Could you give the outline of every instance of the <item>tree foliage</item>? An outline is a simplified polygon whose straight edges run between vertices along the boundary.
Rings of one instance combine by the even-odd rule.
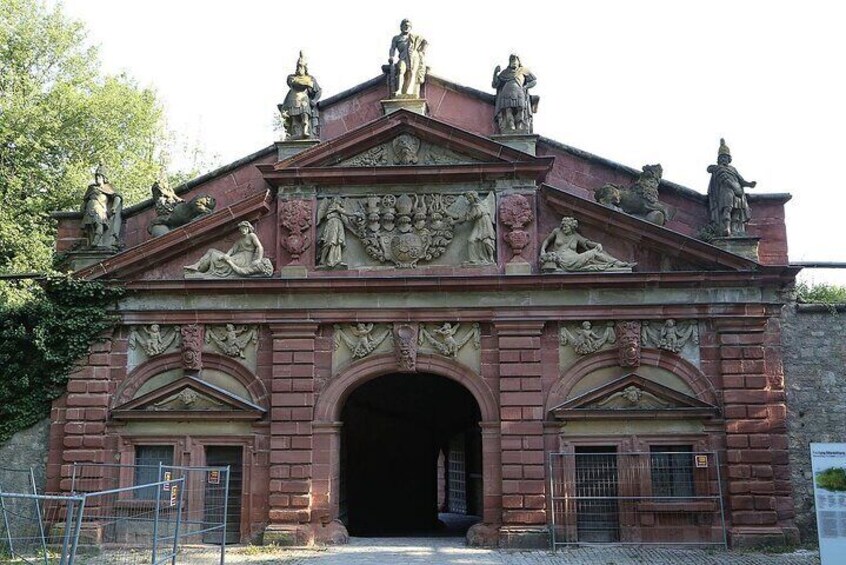
[[[172,140],[165,125],[163,110],[154,90],[141,87],[126,75],[109,76],[102,73],[96,48],[88,45],[84,25],[66,17],[59,6],[48,8],[41,0],[0,0],[0,199],[0,273],[49,272],[55,228],[48,215],[51,211],[80,209],[86,187],[92,180],[92,171],[99,161],[107,167],[111,183],[129,205],[149,196],[149,187],[168,164],[168,146]],[[7,286],[0,288],[0,303],[25,296]]]
[[[801,282],[796,285],[795,292],[798,301],[803,303],[822,304],[831,306],[835,305],[846,304],[846,286],[821,283],[811,283]]]
[[[107,311],[124,292],[119,288],[106,286],[102,283],[85,281],[62,276],[48,278],[34,290],[24,304],[0,306],[0,435],[0,444],[4,443],[11,435],[34,424],[49,413],[51,402],[64,393],[67,381],[77,362],[85,359],[91,345],[116,322]]]
[[[815,480],[818,487],[833,492],[846,492],[846,469],[842,468],[832,467],[816,474]]]

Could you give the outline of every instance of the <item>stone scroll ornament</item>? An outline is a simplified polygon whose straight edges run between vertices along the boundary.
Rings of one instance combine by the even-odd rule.
[[[288,231],[288,235],[282,239],[282,245],[292,258],[290,265],[299,265],[301,256],[308,250],[312,242],[307,232],[311,226],[313,209],[311,201],[305,200],[289,200],[280,203],[280,225]]]
[[[273,266],[270,260],[264,257],[264,248],[255,233],[253,226],[248,221],[242,221],[237,225],[241,236],[231,248],[225,253],[216,249],[210,249],[196,263],[184,266],[185,278],[216,279],[227,279],[253,277],[270,277],[273,272]]]
[[[526,262],[526,258],[521,255],[531,240],[530,233],[522,229],[533,221],[534,215],[528,200],[524,195],[510,195],[502,199],[499,206],[499,220],[511,229],[504,236],[505,241],[511,247],[513,256],[511,262]]]
[[[578,233],[578,221],[571,217],[563,217],[560,226],[552,231],[541,244],[540,255],[541,271],[545,273],[580,272],[630,272],[637,263],[631,263],[620,260],[605,252],[601,244],[590,240]]]
[[[418,345],[422,346],[427,345],[442,355],[454,358],[465,345],[471,342],[475,349],[479,349],[481,336],[479,324],[475,323],[465,331],[461,333],[461,324],[446,322],[432,327],[421,326],[419,332]]]
[[[643,166],[640,174],[634,184],[628,187],[611,183],[606,184],[594,191],[595,200],[604,205],[663,227],[673,214],[671,209],[659,201],[659,188],[663,172],[661,164]]]
[[[637,321],[621,321],[616,323],[615,328],[615,334],[618,346],[619,364],[622,367],[639,367],[641,359],[641,324]]]
[[[578,327],[569,329],[563,326],[560,328],[559,339],[560,346],[572,346],[575,352],[580,355],[585,355],[593,353],[599,350],[607,344],[613,344],[616,340],[613,322],[609,322],[605,327],[598,330],[594,329],[593,325],[589,321],[585,321]]]
[[[141,326],[132,329],[128,342],[128,346],[132,349],[140,348],[149,357],[153,357],[159,355],[168,349],[178,339],[180,327],[166,327],[162,328],[159,324],[152,324],[148,326]]]
[[[642,322],[642,340],[644,345],[677,353],[681,352],[685,345],[690,342],[695,343],[699,342],[697,330],[697,325],[695,321],[677,321],[673,319],[668,319],[663,324],[647,321]]]
[[[224,326],[214,326],[208,327],[205,333],[205,341],[213,345],[224,354],[231,357],[246,358],[245,351],[249,345],[257,343],[258,339],[258,332],[257,328],[243,325],[237,326],[229,323]]]
[[[203,326],[195,324],[185,325],[180,327],[180,332],[182,339],[182,363],[183,369],[193,371],[200,371],[202,368],[202,354],[204,331]]]
[[[377,333],[374,329],[374,323],[358,323],[349,325],[346,330],[339,325],[334,326],[335,334],[334,332],[335,340],[334,345],[336,350],[342,343],[349,349],[354,359],[360,359],[369,355],[373,352],[387,339],[391,336],[391,332],[388,328],[381,333]]]
[[[395,324],[393,328],[393,334],[394,350],[397,364],[400,370],[405,371],[412,372],[416,371],[416,367],[418,348],[418,340],[419,328],[417,324],[405,323],[403,324]]]

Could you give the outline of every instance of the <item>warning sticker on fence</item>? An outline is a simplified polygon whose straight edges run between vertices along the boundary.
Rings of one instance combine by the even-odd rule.
[[[162,490],[165,491],[170,491],[171,489],[170,481],[172,481],[172,472],[163,472],[163,479],[161,480],[165,481],[163,485],[162,486]]]
[[[708,468],[708,455],[695,455],[695,468]]]
[[[220,470],[211,470],[208,474],[208,484],[216,485],[220,484]]]
[[[171,507],[176,506],[178,498],[178,492],[179,486],[177,485],[173,485],[172,489],[170,489],[170,505]]]

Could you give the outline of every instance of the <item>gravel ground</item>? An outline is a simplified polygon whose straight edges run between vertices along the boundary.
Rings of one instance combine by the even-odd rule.
[[[274,564],[297,565],[491,565],[624,565],[629,564],[672,565],[819,565],[818,551],[800,550],[788,553],[730,552],[718,550],[647,547],[584,547],[567,549],[554,553],[547,551],[510,551],[467,548],[462,538],[353,538],[349,545],[329,548],[313,549],[286,549],[270,547],[232,547],[227,552],[226,563],[232,565],[269,565]],[[208,565],[217,563],[219,553],[203,549],[188,549],[179,554],[179,565]],[[123,561],[110,562],[106,555],[88,561],[86,565],[107,565]]]

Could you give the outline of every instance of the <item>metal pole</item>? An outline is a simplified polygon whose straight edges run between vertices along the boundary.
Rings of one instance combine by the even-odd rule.
[[[160,484],[156,486],[155,493],[156,502],[153,529],[152,552],[152,564],[156,565],[157,561],[157,552],[158,536],[159,520],[161,496],[161,491],[164,486]],[[162,483],[162,464],[159,460],[158,471],[158,478],[157,483]]]
[[[73,565],[75,560],[84,515],[84,510],[87,497],[83,496],[80,503],[75,530],[73,544],[71,552],[69,565]]]
[[[227,532],[228,512],[229,486],[231,470],[231,466],[227,465],[226,468],[226,478],[224,490],[223,521],[220,560],[220,565],[224,565],[225,561],[226,537]]]
[[[717,479],[719,494],[719,502],[721,523],[723,535],[723,545],[725,549],[728,549],[727,535],[725,515],[723,496],[721,475],[720,466],[719,454],[716,450],[714,453],[716,470],[717,472]]]
[[[10,555],[14,556],[14,550],[11,533],[11,529],[9,524],[7,512],[5,503],[5,499],[3,496],[2,485],[0,485],[0,510],[2,510],[5,529],[6,529],[8,546]]]
[[[73,505],[79,501],[75,499],[66,499],[67,506],[65,528],[63,539],[62,554],[60,560],[60,565],[69,565],[68,547],[70,542],[70,531],[74,513],[73,509]]]
[[[549,479],[549,492],[551,521],[551,528],[552,530],[550,538],[552,547],[551,546],[552,551],[556,551],[556,539],[555,504],[554,477],[554,465],[553,463],[554,453],[549,453],[548,465]]]
[[[184,492],[185,490],[185,477],[183,476],[177,504],[177,511],[175,527],[173,536],[174,536],[172,551],[172,556],[171,565],[176,565],[176,560],[177,554],[182,512]]]
[[[73,463],[72,466],[71,488],[70,490],[73,495],[75,492],[76,484],[75,486],[76,481],[77,463]]]
[[[47,549],[46,539],[40,505],[38,498],[34,498],[34,502],[40,531],[44,561],[45,565],[49,564]],[[30,476],[33,494],[37,496],[37,487],[34,472],[34,467],[30,465]]]

